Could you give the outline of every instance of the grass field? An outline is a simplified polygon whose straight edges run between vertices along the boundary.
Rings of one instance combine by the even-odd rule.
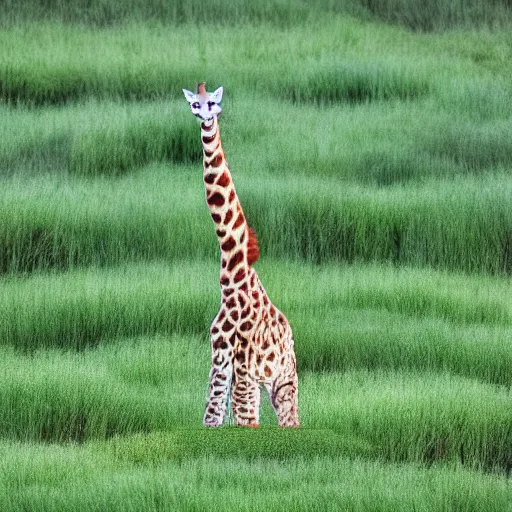
[[[428,1],[320,0],[312,4],[298,0],[216,0],[211,2],[32,0],[22,3],[4,2],[0,19],[0,313],[0,507],[1,511],[126,510],[512,511],[512,85],[512,13],[509,0]],[[210,356],[208,329],[219,302],[217,240],[204,202],[199,127],[181,93],[201,80],[225,88],[221,124],[224,148],[247,218],[258,234],[262,258],[255,266],[271,298],[288,317],[294,330],[299,376],[301,429],[279,429],[268,399],[262,400],[261,429],[237,429],[230,415],[224,428],[202,428]]]

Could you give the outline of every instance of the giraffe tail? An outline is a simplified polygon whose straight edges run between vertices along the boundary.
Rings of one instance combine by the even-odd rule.
[[[257,261],[260,255],[260,251],[257,237],[253,229],[249,226],[247,226],[248,234],[248,246],[247,250],[248,264],[251,265]]]

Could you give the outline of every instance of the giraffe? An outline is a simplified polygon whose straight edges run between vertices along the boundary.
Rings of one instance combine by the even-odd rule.
[[[253,266],[260,254],[256,235],[248,225],[235,189],[222,147],[218,122],[223,91],[222,86],[212,93],[206,91],[205,82],[198,84],[197,95],[185,89],[183,91],[193,114],[201,120],[201,136],[203,151],[203,179],[205,186],[206,200],[216,231],[220,248],[221,263],[220,274],[221,306],[210,327],[211,357],[208,397],[203,420],[204,426],[219,426],[223,424],[229,392],[233,413],[237,426],[258,427],[261,384],[266,388],[280,426],[287,427],[299,427],[298,410],[298,383],[292,330],[286,317],[272,304]]]

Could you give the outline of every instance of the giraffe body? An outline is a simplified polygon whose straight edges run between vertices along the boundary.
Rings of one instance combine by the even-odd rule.
[[[210,95],[204,90],[204,84],[200,84],[197,95],[184,90],[193,112],[202,119],[201,136],[203,151],[203,180],[205,185],[206,201],[215,226],[221,253],[220,285],[221,291],[221,306],[210,328],[212,361],[210,373],[208,398],[203,423],[207,426],[221,426],[226,412],[227,397],[230,392],[233,413],[238,426],[258,426],[261,384],[266,388],[281,426],[299,427],[297,404],[298,384],[292,331],[287,319],[271,302],[252,264],[260,257],[256,236],[247,223],[226,162],[221,142],[217,116],[220,112],[221,88]]]

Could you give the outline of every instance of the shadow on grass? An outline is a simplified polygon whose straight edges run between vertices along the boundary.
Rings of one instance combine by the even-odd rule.
[[[156,432],[145,435],[139,434],[128,437],[118,437],[110,440],[110,449],[115,457],[126,462],[146,464],[157,463],[169,460],[183,460],[198,457],[241,457],[245,459],[287,459],[296,457],[309,458],[320,456],[370,457],[375,454],[372,445],[358,438],[339,435],[329,429],[288,429],[276,427],[265,427],[257,429],[250,429],[234,427],[222,427],[215,429],[183,429],[166,432]]]

